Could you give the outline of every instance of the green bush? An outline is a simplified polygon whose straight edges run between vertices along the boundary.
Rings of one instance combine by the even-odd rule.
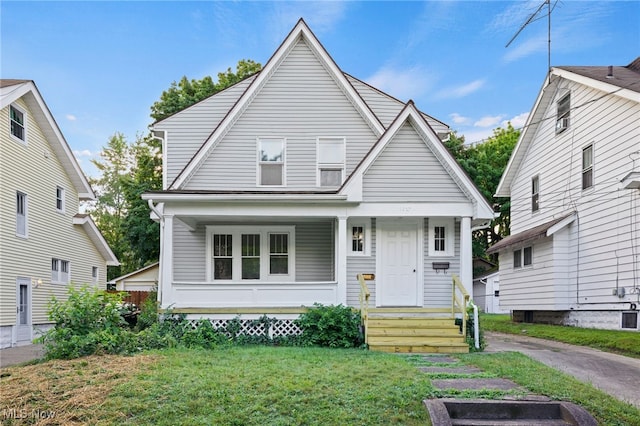
[[[295,322],[302,330],[302,334],[300,340],[303,345],[320,346],[325,346],[333,348],[347,348],[358,347],[362,345],[363,341],[360,329],[361,320],[360,313],[349,307],[341,305],[333,305],[327,306],[319,304],[314,304],[314,306],[300,316]]]
[[[47,358],[61,358],[66,359],[98,353],[120,354],[133,352],[137,346],[136,341],[136,336],[127,329],[128,327],[121,315],[123,293],[108,293],[93,287],[84,286],[79,288],[69,287],[67,300],[60,300],[54,297],[49,304],[48,311],[49,319],[55,322],[55,326],[46,332],[38,339],[44,344]]]
[[[159,318],[158,312],[157,291],[151,291],[146,299],[142,303],[140,307],[140,312],[137,319],[136,330],[140,331],[145,329],[149,327],[158,322]]]

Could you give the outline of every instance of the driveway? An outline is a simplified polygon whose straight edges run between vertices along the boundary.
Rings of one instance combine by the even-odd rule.
[[[583,382],[590,383],[595,387],[621,400],[640,408],[640,359],[632,358],[605,352],[594,349],[525,336],[486,332],[484,336],[487,344],[486,352],[499,352],[510,351],[522,353],[534,359],[574,377]]]

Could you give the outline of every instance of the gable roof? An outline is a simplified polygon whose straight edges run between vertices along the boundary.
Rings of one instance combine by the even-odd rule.
[[[76,214],[73,218],[73,224],[82,226],[90,239],[105,260],[107,265],[112,266],[118,266],[120,263],[94,222],[90,215],[86,214]]]
[[[304,21],[300,19],[296,25],[256,77],[247,88],[226,116],[219,124],[215,130],[176,178],[168,189],[181,189],[208,156],[212,150],[248,106],[255,96],[270,78],[281,62],[301,38],[307,42],[309,47],[317,56],[331,75],[334,80],[371,128],[377,135],[381,135],[385,130],[383,125],[367,104],[360,96]]]
[[[443,144],[420,111],[416,108],[414,102],[410,100],[392,123],[357,166],[354,171],[345,181],[340,189],[338,194],[347,194],[351,192],[361,193],[362,189],[363,176],[400,130],[404,124],[408,122],[413,125],[423,141],[431,150],[444,168],[474,205],[474,218],[493,219],[495,213],[485,198]]]
[[[640,57],[626,66],[569,66],[553,67],[550,72],[551,76],[549,85],[546,78],[527,120],[517,143],[506,167],[496,191],[495,196],[500,197],[511,197],[510,190],[512,184],[540,124],[549,118],[544,115],[553,99],[559,83],[562,79],[569,80],[604,92],[608,95],[618,96],[640,104]],[[612,77],[607,77],[611,70]]]
[[[62,133],[34,82],[30,80],[0,79],[0,108],[4,108],[17,100],[22,98],[27,105],[33,118],[34,118],[69,177],[78,193],[80,200],[95,200],[95,195],[87,179],[81,169]]]

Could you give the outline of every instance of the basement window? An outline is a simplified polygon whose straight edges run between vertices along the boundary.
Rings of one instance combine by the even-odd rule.
[[[638,327],[638,312],[633,311],[635,312],[623,312],[622,315],[622,321],[621,328],[624,329],[637,329]]]

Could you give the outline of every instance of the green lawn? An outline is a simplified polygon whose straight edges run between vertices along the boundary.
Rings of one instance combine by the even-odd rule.
[[[634,357],[640,357],[640,333],[632,331],[585,329],[575,327],[525,323],[515,323],[511,321],[509,315],[483,314],[480,317],[480,323],[483,330],[522,335],[559,341],[567,343],[590,347]]]
[[[13,408],[23,409],[30,413],[36,410],[56,413],[54,424],[155,425],[429,425],[429,419],[421,400],[436,397],[491,398],[504,396],[504,392],[488,390],[457,392],[435,390],[430,381],[435,378],[444,378],[442,374],[421,373],[417,367],[426,363],[420,355],[400,355],[376,353],[362,350],[249,346],[236,347],[212,350],[170,349],[130,357],[118,356],[94,356],[66,361],[49,361],[41,364],[3,369],[0,379],[0,411]],[[507,377],[536,393],[581,404],[603,425],[640,425],[640,411],[570,377],[519,354],[491,354],[477,353],[457,356],[465,363],[478,365],[485,372],[468,377]],[[2,425],[35,424],[37,419],[15,420],[4,417]]]

